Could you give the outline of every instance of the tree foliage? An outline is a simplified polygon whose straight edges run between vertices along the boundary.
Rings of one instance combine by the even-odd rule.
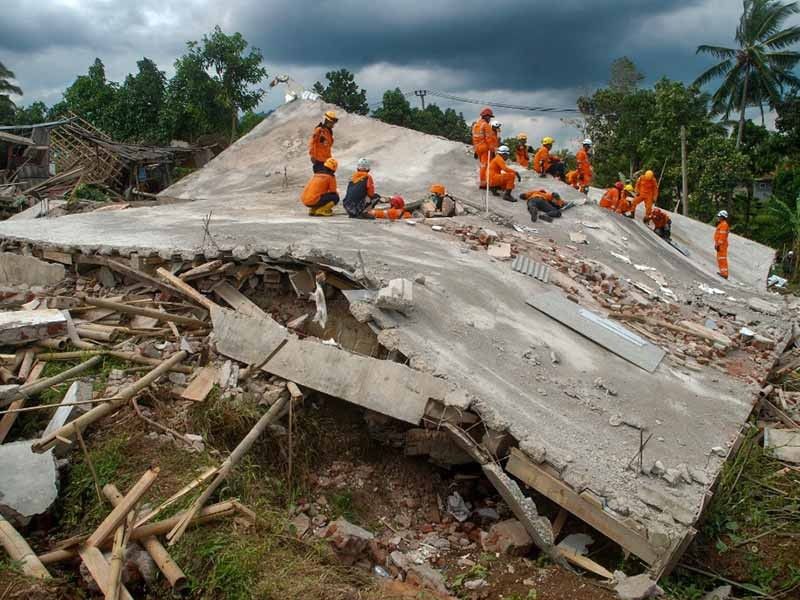
[[[320,95],[325,101],[339,106],[348,112],[362,115],[366,115],[369,111],[365,89],[359,88],[352,73],[346,69],[341,69],[328,72],[324,75],[328,83],[324,87],[321,82],[316,82],[313,87],[313,91]]]
[[[372,113],[374,117],[384,122],[405,127],[434,135],[438,135],[451,140],[467,143],[471,139],[469,127],[464,119],[463,114],[448,108],[443,112],[437,104],[428,104],[424,109],[412,108],[408,100],[398,88],[384,92],[382,105]]]
[[[609,82],[609,88],[614,91],[628,94],[637,89],[645,77],[637,68],[633,61],[628,56],[624,56],[613,61],[611,65],[611,74]]]
[[[117,123],[115,108],[116,94],[119,88],[118,84],[107,80],[104,65],[100,58],[96,58],[94,62],[89,68],[87,74],[78,76],[74,82],[65,90],[63,100],[53,107],[53,113],[58,116],[70,110],[79,115],[110,135],[114,133]]]
[[[142,143],[161,143],[165,141],[160,122],[160,118],[165,101],[166,79],[164,72],[160,71],[152,60],[145,57],[137,62],[138,70],[137,75],[129,74],[116,93],[114,138]]]
[[[22,89],[9,81],[15,78],[15,74],[0,62],[0,123],[5,123],[13,120],[14,113],[16,106],[9,96],[12,94],[19,95],[23,94]]]

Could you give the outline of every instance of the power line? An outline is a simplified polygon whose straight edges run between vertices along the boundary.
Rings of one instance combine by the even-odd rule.
[[[565,113],[574,114],[582,112],[576,108],[519,105],[513,104],[468,98],[436,90],[415,90],[400,93],[405,97],[416,96],[421,98],[423,110],[425,107],[425,96],[428,95],[461,103],[489,106],[499,108],[531,112],[554,113]],[[370,104],[370,108],[382,106],[383,100]]]

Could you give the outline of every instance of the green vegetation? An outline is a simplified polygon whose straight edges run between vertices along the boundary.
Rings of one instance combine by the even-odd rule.
[[[424,109],[412,108],[407,98],[399,89],[385,91],[381,107],[372,112],[374,117],[384,122],[409,128],[435,135],[439,135],[452,140],[467,143],[471,141],[471,134],[463,115],[449,108],[443,111],[435,104],[428,104]]]
[[[12,84],[10,80],[15,78],[15,74],[0,62],[0,123],[14,118],[16,107],[15,103],[10,98],[10,94],[21,95],[23,93],[19,86]]]
[[[320,95],[323,100],[341,107],[349,112],[362,115],[366,115],[369,111],[365,89],[360,89],[354,79],[354,75],[345,68],[335,71],[328,72],[324,75],[328,82],[326,86],[319,82],[315,83],[312,89],[316,93]]]

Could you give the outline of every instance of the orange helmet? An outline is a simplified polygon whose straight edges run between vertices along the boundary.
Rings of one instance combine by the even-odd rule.
[[[434,194],[441,196],[444,196],[446,192],[445,186],[441,184],[434,184],[432,185],[431,186],[430,191],[433,195]]]
[[[400,195],[391,196],[390,203],[391,208],[401,210],[405,208],[405,204],[404,200]]]
[[[492,109],[488,107],[486,107],[481,110],[480,115],[482,117],[493,117],[494,115]]]
[[[336,171],[338,167],[338,161],[332,157],[330,158],[329,158],[324,162],[324,166],[332,171]]]

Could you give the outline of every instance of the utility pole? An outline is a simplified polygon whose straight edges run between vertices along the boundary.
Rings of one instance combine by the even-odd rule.
[[[687,161],[687,143],[686,128],[682,125],[680,130],[681,142],[681,158],[682,180],[682,212],[684,216],[688,216],[688,184]]]
[[[425,96],[428,94],[427,90],[417,90],[413,93],[421,99],[422,108],[424,111],[425,107]]]

